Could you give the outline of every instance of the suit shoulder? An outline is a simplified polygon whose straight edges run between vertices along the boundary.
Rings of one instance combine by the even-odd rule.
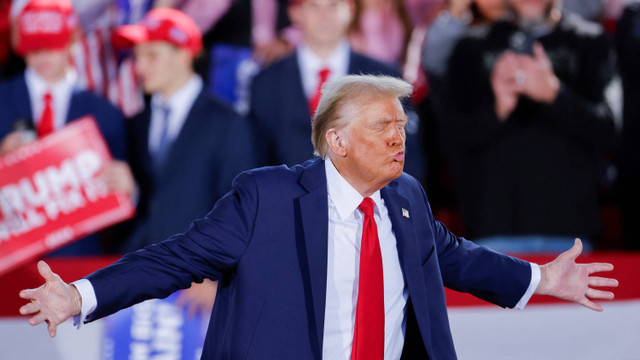
[[[25,79],[23,74],[18,75],[0,82],[0,101],[8,102],[12,100],[9,100],[18,96],[28,96],[28,91]]]
[[[80,105],[84,108],[89,109],[89,112],[94,113],[101,113],[109,116],[113,116],[122,117],[122,114],[118,108],[107,100],[93,93],[86,90],[81,90],[74,93],[73,96],[75,100],[76,105]]]
[[[222,101],[203,91],[199,96],[196,101],[201,101],[207,108],[218,116],[223,116],[231,118],[237,118],[241,116],[228,104]]]
[[[277,79],[281,78],[285,74],[290,74],[293,68],[295,68],[296,62],[297,61],[296,52],[293,53],[282,59],[273,63],[262,69],[255,76],[252,81],[252,85],[257,86],[270,83]]]
[[[21,83],[25,84],[24,74],[20,74],[4,80],[0,82],[0,91],[7,91],[16,87]]]
[[[196,123],[199,128],[204,132],[208,132],[213,136],[219,138],[228,136],[232,133],[234,137],[244,137],[246,132],[250,131],[248,122],[246,118],[238,113],[228,104],[223,101],[217,99],[210,95],[203,92],[201,93],[189,112],[188,121]]]
[[[361,74],[386,75],[396,77],[400,77],[401,75],[397,67],[391,64],[379,61],[365,55],[355,52],[351,52],[350,57],[351,55],[349,72],[353,74]]]
[[[418,180],[412,176],[404,172],[403,172],[400,177],[394,180],[389,186],[395,187],[399,193],[403,194],[409,198],[417,198],[422,196],[425,192],[422,186]]]
[[[405,172],[403,172],[400,177],[395,181],[397,181],[401,184],[409,185],[414,186],[421,187],[421,185],[417,179],[411,175]]]
[[[297,62],[297,54],[295,51],[283,58],[267,66],[260,71],[256,76],[260,75],[262,76],[266,76],[274,74],[279,74],[288,71],[291,67],[291,66]]]
[[[303,173],[310,168],[313,167],[319,166],[320,158],[312,158],[304,163],[291,166],[284,165],[260,167],[245,171],[237,176],[237,178],[248,177],[254,177],[256,182],[269,188],[280,189],[283,185],[288,186],[293,183],[298,183]]]

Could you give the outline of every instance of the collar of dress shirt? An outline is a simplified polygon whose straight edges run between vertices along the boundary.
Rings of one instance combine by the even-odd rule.
[[[200,76],[194,74],[187,83],[171,95],[168,99],[164,99],[162,95],[158,93],[152,95],[151,102],[151,122],[149,132],[149,148],[152,152],[157,150],[160,145],[161,132],[166,131],[167,140],[170,142],[177,138],[195,101],[203,88],[203,82]],[[168,121],[168,129],[163,128],[161,113],[154,110],[163,107],[168,107],[170,111]]]
[[[43,97],[46,92],[50,91],[52,96],[54,109],[55,109],[54,128],[59,128],[63,126],[66,121],[66,116],[71,97],[77,87],[78,77],[77,71],[73,67],[69,67],[64,78],[53,84],[48,84],[47,81],[34,70],[28,67],[25,71],[25,79],[29,93],[34,123],[36,124],[44,107]]]
[[[305,93],[308,99],[316,91],[318,80],[318,72],[325,67],[329,68],[331,72],[328,79],[329,80],[346,75],[348,71],[350,52],[348,41],[342,40],[331,55],[326,59],[322,59],[312,51],[309,47],[304,44],[300,45],[297,50],[297,58],[300,70]]]
[[[200,76],[194,74],[185,85],[184,85],[167,98],[165,98],[159,93],[152,94],[151,103],[152,107],[159,106],[168,106],[172,112],[184,112],[179,110],[187,109],[186,110],[191,108],[197,97],[202,90],[203,86],[203,82]]]
[[[65,77],[59,81],[51,85],[34,70],[28,67],[25,71],[25,78],[29,90],[33,95],[34,97],[41,98],[48,90],[55,94],[63,91],[70,93],[75,89],[78,77],[77,72],[71,66],[67,71]]]
[[[364,198],[361,194],[342,177],[335,167],[330,159],[325,159],[325,168],[327,180],[328,194],[336,208],[340,219],[344,221],[356,210]],[[370,196],[376,205],[374,210],[378,215],[380,214],[379,209],[381,206],[381,196],[379,190]]]

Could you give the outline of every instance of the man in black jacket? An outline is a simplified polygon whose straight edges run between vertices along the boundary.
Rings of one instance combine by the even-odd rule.
[[[624,235],[624,247],[629,250],[640,250],[640,225],[637,221],[640,217],[640,210],[638,206],[640,199],[640,190],[638,186],[640,179],[640,103],[640,58],[640,3],[631,3],[625,9],[623,14],[618,23],[616,34],[616,47],[618,58],[618,65],[621,77],[623,89],[623,122],[618,151],[618,192]]]
[[[611,147],[614,139],[614,127],[611,112],[604,100],[604,93],[614,74],[614,62],[610,43],[600,27],[574,16],[561,14],[553,0],[530,1],[510,0],[512,19],[494,24],[485,37],[465,38],[455,49],[450,62],[446,100],[445,139],[452,162],[457,191],[465,223],[470,236],[485,238],[479,241],[504,251],[554,251],[577,236],[594,240],[601,231],[598,207],[598,171],[603,153]]]

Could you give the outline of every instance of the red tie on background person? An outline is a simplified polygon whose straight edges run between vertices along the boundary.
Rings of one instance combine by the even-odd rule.
[[[44,109],[37,127],[37,133],[40,138],[49,134],[54,131],[53,123],[53,119],[52,98],[51,94],[48,92],[43,95]]]
[[[321,92],[322,86],[328,78],[330,74],[330,69],[326,68],[322,68],[318,73],[318,84],[315,92],[309,100],[308,104],[310,113],[313,120],[314,116],[321,97]]]
[[[381,251],[379,242],[376,222],[373,216],[374,206],[373,200],[367,196],[358,207],[364,213],[364,219],[360,252],[359,281],[354,334],[352,347],[351,360],[384,360],[384,324],[385,320],[384,299],[383,271]]]

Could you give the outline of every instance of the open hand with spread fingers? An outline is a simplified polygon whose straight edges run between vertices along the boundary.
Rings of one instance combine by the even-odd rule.
[[[549,295],[562,299],[575,302],[595,311],[603,311],[602,305],[591,300],[611,300],[615,297],[612,292],[594,289],[594,287],[618,287],[618,282],[616,279],[592,276],[593,273],[608,271],[613,270],[613,265],[608,263],[599,263],[577,264],[575,261],[582,251],[582,243],[580,239],[576,239],[573,247],[567,251],[561,254],[553,261],[540,267],[541,271],[541,280],[534,294]]]
[[[32,301],[21,307],[19,312],[23,315],[33,315],[29,321],[30,325],[34,326],[43,322],[47,323],[50,337],[55,337],[58,325],[75,315],[81,314],[81,297],[75,286],[66,283],[56,274],[51,269],[44,261],[40,261],[37,266],[40,274],[45,279],[45,284],[35,289],[20,290],[19,297]]]

